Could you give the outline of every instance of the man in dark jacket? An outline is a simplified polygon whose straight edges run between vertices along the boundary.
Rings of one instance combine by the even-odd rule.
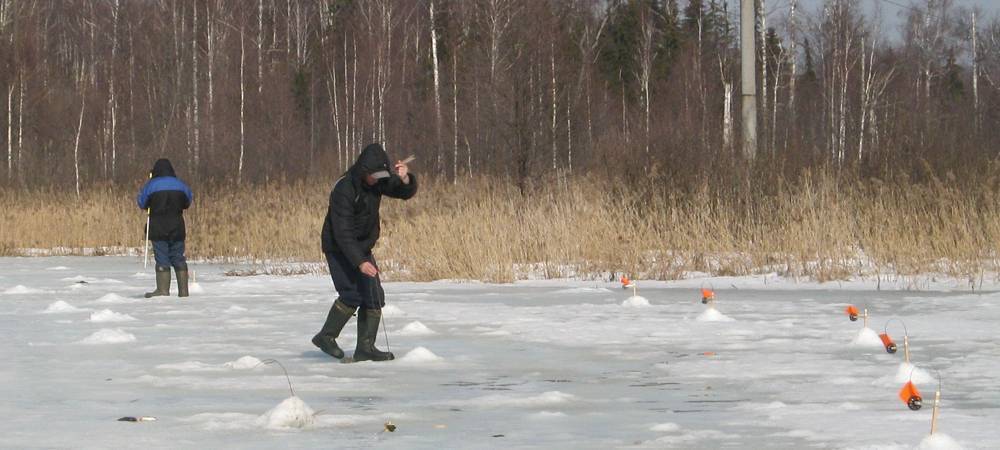
[[[139,208],[148,211],[149,231],[148,239],[152,242],[156,267],[156,290],[145,294],[146,298],[169,295],[171,265],[176,270],[179,297],[188,297],[188,270],[184,254],[184,243],[186,236],[183,210],[189,207],[193,199],[192,191],[184,182],[177,178],[171,164],[168,159],[159,159],[155,163],[151,172],[151,177],[136,197]]]
[[[322,328],[312,339],[312,343],[331,356],[339,359],[345,356],[335,340],[357,309],[358,321],[358,334],[354,361],[376,361],[391,360],[395,355],[374,348],[384,303],[384,292],[380,283],[378,266],[371,252],[380,235],[379,208],[382,195],[406,200],[414,196],[417,189],[416,176],[410,174],[405,160],[397,162],[394,173],[390,169],[388,156],[380,144],[371,144],[365,147],[354,164],[336,183],[330,195],[328,209],[322,231],[322,248],[327,260],[331,276],[339,297],[334,303]]]

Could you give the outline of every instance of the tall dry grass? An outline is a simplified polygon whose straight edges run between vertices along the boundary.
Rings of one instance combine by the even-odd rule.
[[[427,280],[453,278],[510,281],[529,275],[595,277],[622,271],[641,278],[671,279],[693,270],[718,275],[742,275],[774,271],[787,275],[829,280],[854,275],[936,273],[973,278],[998,269],[1000,242],[1000,214],[996,186],[984,184],[972,190],[937,181],[924,184],[839,181],[824,174],[771,188],[769,193],[729,193],[708,184],[680,195],[651,184],[631,189],[591,179],[560,180],[524,191],[500,180],[472,180],[461,184],[425,183],[417,197],[404,203],[387,198],[383,203],[383,237],[375,253],[392,279]],[[196,188],[196,204],[187,214],[189,256],[204,259],[264,261],[321,261],[319,235],[332,180],[319,182],[274,183],[243,188]],[[37,248],[139,247],[143,237],[144,215],[134,206],[131,192],[104,188],[90,190],[79,197],[53,192],[0,192],[0,249]]]

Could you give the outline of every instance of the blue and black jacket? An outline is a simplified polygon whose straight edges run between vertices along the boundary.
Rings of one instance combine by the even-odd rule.
[[[152,178],[145,184],[139,193],[136,200],[139,207],[144,210],[149,209],[150,220],[149,229],[149,241],[184,241],[186,236],[183,210],[189,208],[193,200],[193,194],[190,188],[182,181],[176,177],[173,167],[168,159],[159,159],[155,163],[151,173]]]

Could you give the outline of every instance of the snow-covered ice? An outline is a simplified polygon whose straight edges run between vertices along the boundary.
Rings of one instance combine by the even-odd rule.
[[[707,307],[696,319],[697,321],[708,322],[731,322],[736,320],[727,316],[720,312],[714,307]]]
[[[773,275],[642,283],[644,308],[621,307],[632,292],[613,282],[550,280],[499,284],[460,282],[386,283],[385,327],[396,361],[340,364],[311,345],[336,295],[328,276],[223,276],[233,266],[198,265],[198,281],[205,290],[186,299],[172,297],[141,298],[153,285],[152,267],[144,271],[136,257],[49,257],[45,258],[0,258],[0,293],[24,285],[26,292],[2,295],[0,364],[0,447],[5,448],[615,448],[850,448],[855,449],[996,448],[1000,438],[999,345],[994,336],[1000,319],[1000,294],[956,291],[962,285],[941,280],[918,284],[942,291],[875,290],[876,282],[797,283]],[[888,355],[872,329],[865,332],[869,346],[852,346],[863,326],[842,314],[847,303],[867,306],[876,330],[892,317],[904,320],[909,331],[913,369],[903,364],[903,349]],[[709,310],[698,301],[699,287],[711,282],[731,323],[707,323],[697,319]],[[903,372],[924,394],[924,409],[911,412],[897,397]],[[928,439],[932,404],[940,373],[942,395],[938,432]],[[337,340],[349,354],[354,350],[357,328],[352,318]],[[154,416],[160,420],[138,424],[115,421],[121,416]],[[294,393],[279,366],[261,363],[275,358],[287,369]],[[136,320],[102,323],[90,319],[123,316]],[[382,430],[387,419],[399,426],[393,434]],[[378,348],[387,349],[383,329],[379,329]]]
[[[865,327],[860,330],[851,342],[852,345],[860,347],[885,348],[878,334],[870,328]]]

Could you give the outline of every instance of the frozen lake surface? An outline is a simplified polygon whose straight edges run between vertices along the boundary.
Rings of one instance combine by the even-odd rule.
[[[777,278],[718,278],[710,281],[716,289],[717,311],[707,311],[700,301],[700,279],[673,283],[638,282],[638,299],[614,282],[542,281],[500,285],[455,282],[386,283],[389,340],[396,362],[341,364],[315,349],[308,340],[320,327],[336,294],[327,276],[225,277],[221,266],[195,265],[201,292],[187,298],[141,298],[153,286],[153,272],[129,257],[56,257],[50,258],[0,258],[0,332],[2,340],[0,447],[7,448],[525,448],[913,448],[957,443],[966,448],[1000,448],[1000,341],[1000,294],[941,291],[875,291],[872,283],[797,284]],[[889,318],[901,319],[909,329],[913,367],[901,367],[903,331],[898,321],[888,326],[901,351],[891,356],[861,333],[862,321],[850,322],[842,310],[850,303],[871,311],[870,328],[880,334]],[[910,412],[896,394],[909,378],[923,393],[925,408]],[[932,400],[940,376],[943,387],[938,439],[928,440]],[[337,341],[351,354],[356,336],[353,319]],[[288,371],[297,399],[292,399],[281,368],[256,362],[278,359]],[[155,416],[157,421],[136,423],[115,421],[122,416]],[[398,426],[394,433],[382,431],[386,419]]]

